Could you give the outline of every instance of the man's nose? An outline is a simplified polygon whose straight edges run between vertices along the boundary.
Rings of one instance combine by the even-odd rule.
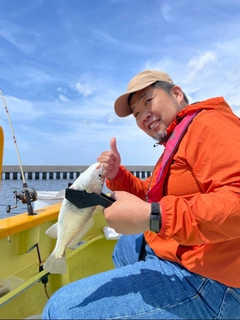
[[[151,116],[151,112],[150,111],[146,109],[146,111],[145,109],[143,113],[142,111],[142,119],[140,119],[144,122],[148,120]]]

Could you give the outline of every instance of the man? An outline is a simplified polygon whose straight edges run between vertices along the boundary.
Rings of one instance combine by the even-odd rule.
[[[148,70],[137,74],[129,83],[127,92],[118,98],[115,103],[115,113],[122,118],[131,114],[135,117],[138,127],[166,147],[156,166],[152,176],[145,181],[136,178],[121,165],[121,160],[114,137],[110,143],[110,150],[103,152],[97,159],[104,166],[108,187],[114,191],[113,195],[117,201],[103,211],[109,225],[122,235],[115,248],[113,258],[116,269],[80,280],[61,289],[51,298],[44,311],[43,317],[55,319],[59,318],[132,319],[174,319],[240,318],[240,257],[239,253],[240,229],[240,122],[223,98],[215,98],[190,105],[186,96],[179,86],[175,85],[169,76],[164,72]]]

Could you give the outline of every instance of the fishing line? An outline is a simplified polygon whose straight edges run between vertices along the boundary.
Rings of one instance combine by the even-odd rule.
[[[37,200],[37,193],[34,188],[29,192],[27,183],[26,182],[24,174],[21,160],[20,155],[18,148],[16,136],[15,136],[8,108],[6,103],[1,88],[0,90],[0,94],[1,94],[5,110],[6,111],[10,127],[12,133],[12,137],[15,145],[17,155],[21,173],[23,184],[23,193],[19,193],[19,195],[16,190],[15,192],[16,202],[16,206],[12,207],[11,206],[7,206],[7,212],[10,212],[13,207],[14,209],[17,205],[17,200],[18,198],[23,201],[21,202],[23,203],[27,203],[27,210],[29,215],[34,215],[33,208],[31,204],[31,200],[33,201]]]
[[[17,202],[17,198],[21,199],[23,203],[27,203],[28,213],[29,215],[33,215],[33,209],[31,203],[31,198],[34,202],[35,201],[37,197],[37,195],[34,189],[29,193],[28,187],[25,178],[24,174],[21,160],[16,138],[10,117],[9,111],[7,106],[1,89],[0,90],[0,94],[1,94],[5,110],[6,111],[10,127],[12,133],[12,137],[15,145],[17,155],[21,173],[22,178],[25,197],[20,193],[19,195],[16,190],[15,192],[16,200]],[[39,271],[40,273],[43,269],[43,264],[40,253],[39,245],[37,243],[36,246],[39,263]],[[41,280],[44,286],[45,293],[48,299],[49,299],[49,297],[47,289],[48,275],[45,275]]]
[[[10,127],[12,133],[12,137],[15,145],[17,155],[19,164],[22,177],[23,183],[26,183],[23,171],[22,164],[20,157],[20,154],[18,148],[16,137],[14,133],[13,127],[12,124],[10,117],[9,111],[6,104],[3,94],[1,89],[0,88],[0,93],[2,97],[3,102],[8,119]]]

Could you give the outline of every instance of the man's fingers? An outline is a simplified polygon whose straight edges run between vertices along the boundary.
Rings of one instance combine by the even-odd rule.
[[[118,154],[119,153],[117,149],[116,139],[114,136],[110,141],[110,147],[111,151],[115,154]]]

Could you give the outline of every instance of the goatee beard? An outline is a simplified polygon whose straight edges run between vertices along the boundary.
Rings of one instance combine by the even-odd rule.
[[[163,131],[159,132],[158,132],[153,139],[157,141],[159,143],[157,144],[162,144],[166,142],[168,139],[168,135],[166,130]]]

